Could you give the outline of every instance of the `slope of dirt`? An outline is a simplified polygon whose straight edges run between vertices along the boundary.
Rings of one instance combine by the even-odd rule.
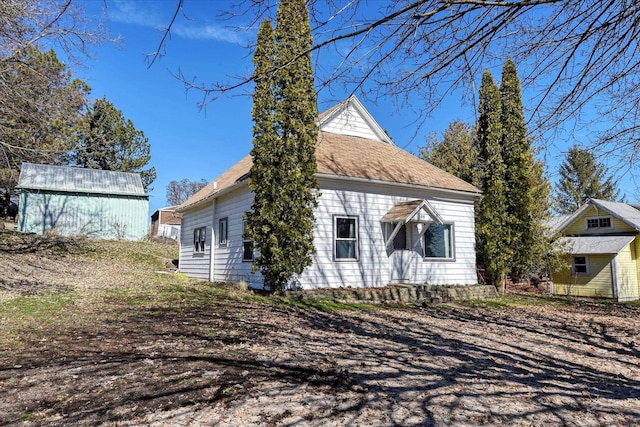
[[[75,289],[51,316],[16,319],[17,302],[39,298],[39,291],[0,304],[0,327],[14,338],[0,340],[0,426],[36,425],[41,426],[95,425],[110,426],[343,426],[377,425],[386,426],[468,426],[483,425],[570,426],[637,425],[640,421],[640,309],[632,306],[584,302],[567,305],[547,305],[518,308],[471,308],[455,305],[420,308],[325,311],[290,307],[206,284],[181,281],[178,276],[159,275],[159,281],[136,281],[127,270],[117,273],[120,260],[90,256],[91,274],[77,264],[76,256],[56,257],[41,251],[30,253],[0,251],[0,262],[16,271],[33,260],[40,263],[22,277],[3,278],[8,284],[30,279],[43,286],[62,286],[51,295],[69,295],[63,286],[88,290],[86,278],[100,276],[99,267],[109,268],[112,290],[85,299]],[[58,271],[47,279],[37,273],[53,265],[47,274]],[[117,291],[126,284],[127,292]]]

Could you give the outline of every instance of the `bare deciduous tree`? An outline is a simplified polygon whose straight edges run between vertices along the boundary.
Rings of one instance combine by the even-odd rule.
[[[640,3],[634,0],[416,0],[383,2],[322,0],[309,0],[315,44],[311,49],[314,54],[318,88],[359,93],[370,100],[393,100],[398,108],[411,107],[417,114],[420,123],[441,105],[442,99],[460,89],[469,100],[476,91],[474,85],[487,67],[498,67],[509,56],[522,67],[522,85],[528,95],[527,103],[530,129],[543,132],[556,129],[564,123],[591,125],[593,121],[610,124],[605,130],[600,130],[598,142],[594,147],[610,154],[618,154],[627,167],[633,165],[640,150],[640,70]],[[277,0],[238,0],[233,10],[226,11],[231,23],[238,17],[251,25],[268,16],[273,16]],[[188,87],[203,91],[206,103],[226,92],[250,82],[251,76],[239,79],[233,84],[198,85],[193,79],[184,79]],[[188,1],[177,7],[188,8]]]
[[[167,203],[172,206],[179,205],[188,199],[202,188],[207,185],[207,181],[203,179],[199,181],[191,181],[185,178],[180,181],[173,180],[167,185],[166,192]]]

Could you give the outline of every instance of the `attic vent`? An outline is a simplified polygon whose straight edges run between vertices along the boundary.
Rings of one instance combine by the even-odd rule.
[[[216,190],[217,190],[218,187],[217,182],[218,181],[214,181],[213,185],[213,189]]]

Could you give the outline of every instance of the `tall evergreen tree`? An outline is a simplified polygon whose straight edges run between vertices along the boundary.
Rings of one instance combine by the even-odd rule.
[[[453,120],[442,134],[442,139],[438,140],[436,135],[432,133],[425,146],[420,148],[418,155],[422,158],[435,166],[448,172],[472,184],[476,184],[475,173],[477,165],[477,151],[473,141],[473,128],[466,123],[460,120]]]
[[[476,141],[480,164],[478,172],[480,188],[483,192],[483,197],[477,205],[476,214],[476,233],[478,256],[481,262],[485,265],[485,269],[488,279],[502,291],[508,263],[512,253],[507,226],[507,200],[505,177],[505,166],[502,156],[501,94],[488,69],[483,74],[479,95],[479,104],[478,119],[476,131]]]
[[[150,145],[143,131],[136,129],[133,122],[125,118],[120,110],[116,109],[114,105],[105,99],[98,99],[87,113],[85,129],[81,133],[79,142],[74,155],[74,161],[79,166],[87,168],[139,173],[145,190],[151,191],[150,185],[156,178],[155,168],[142,169],[150,162]]]
[[[0,213],[6,209],[9,197],[13,194],[22,162],[61,164],[67,160],[65,155],[72,147],[71,142],[83,117],[83,109],[90,89],[83,81],[73,78],[71,73],[59,59],[53,50],[41,51],[34,45],[13,53],[12,61],[0,56],[0,194]],[[0,46],[2,41],[0,29]]]
[[[520,85],[515,65],[512,60],[508,59],[503,66],[500,90],[502,109],[501,113],[502,135],[502,159],[506,167],[505,172],[505,183],[507,191],[507,225],[506,229],[510,234],[509,242],[514,250],[509,263],[509,271],[513,277],[519,277],[529,271],[537,254],[533,253],[536,247],[535,240],[540,234],[543,218],[534,217],[535,203],[540,202],[545,203],[545,200],[538,201],[534,200],[534,159],[532,148],[527,136]]]
[[[254,76],[256,83],[253,112],[254,130],[253,166],[250,175],[250,187],[254,193],[252,211],[248,216],[248,234],[252,239],[259,254],[255,262],[263,275],[265,283],[272,292],[281,292],[294,275],[299,274],[312,263],[314,218],[313,210],[317,205],[317,193],[315,149],[318,132],[317,123],[317,104],[310,53],[312,42],[308,13],[304,0],[282,0],[279,4],[275,34],[268,23],[262,23],[258,36],[258,42],[254,58]]]
[[[615,201],[619,196],[616,183],[612,176],[606,176],[605,166],[597,161],[592,152],[585,148],[573,146],[569,151],[559,170],[560,177],[555,189],[554,210],[560,214],[569,214],[574,212],[590,198],[594,198]]]

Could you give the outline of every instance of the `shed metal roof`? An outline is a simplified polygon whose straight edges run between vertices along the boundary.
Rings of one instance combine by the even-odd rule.
[[[135,196],[146,196],[139,174],[115,171],[110,171],[64,166],[58,166],[27,163],[23,163],[17,187],[22,189],[51,191],[73,193],[88,193]]]

